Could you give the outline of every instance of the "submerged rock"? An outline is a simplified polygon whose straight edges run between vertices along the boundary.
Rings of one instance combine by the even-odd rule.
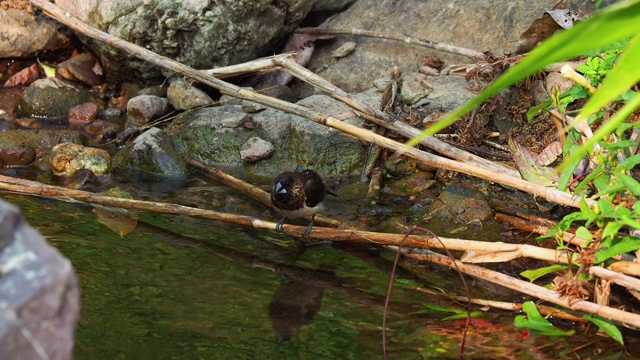
[[[188,172],[186,164],[174,147],[173,141],[169,135],[163,131],[155,127],[149,129],[127,144],[114,158],[114,167],[118,168],[121,173],[126,173],[136,170],[139,177],[146,173],[150,179],[154,177],[167,178],[180,182],[186,178]]]
[[[453,219],[455,222],[465,224],[482,222],[490,219],[493,214],[492,210],[484,195],[478,190],[470,187],[461,183],[453,183],[443,190],[427,210],[427,214],[424,218],[433,217],[441,217]]]
[[[50,161],[52,173],[57,176],[65,177],[70,175],[81,169],[86,169],[90,170],[96,174],[104,174],[110,172],[111,168],[111,158],[107,151],[102,149],[87,147],[68,142],[57,145],[51,150]]]
[[[72,359],[76,324],[79,314],[80,301],[78,281],[70,262],[54,248],[48,245],[41,235],[24,221],[19,211],[15,206],[0,200],[0,350],[3,359],[54,359],[59,360]]]
[[[65,81],[55,78],[46,78],[37,80],[28,86],[23,94],[18,107],[18,113],[23,116],[49,118],[66,117],[70,108],[76,105],[93,101],[95,96],[87,90]]]
[[[35,167],[43,171],[48,171],[50,168],[49,157],[51,148],[60,143],[68,142],[72,142],[77,144],[81,144],[85,142],[85,137],[76,131],[68,130],[40,130],[36,131],[26,130],[8,130],[4,132],[0,132],[0,149],[5,149],[25,145],[34,149],[36,154],[35,163]]]

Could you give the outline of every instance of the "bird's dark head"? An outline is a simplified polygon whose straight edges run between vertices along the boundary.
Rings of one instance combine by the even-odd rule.
[[[293,195],[294,186],[296,174],[292,172],[283,172],[276,177],[274,181],[273,188],[271,196],[272,198],[272,202],[277,203],[289,202]]]

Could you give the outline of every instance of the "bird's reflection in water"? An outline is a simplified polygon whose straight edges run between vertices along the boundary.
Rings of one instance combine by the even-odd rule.
[[[275,290],[271,303],[269,305],[269,316],[273,327],[276,333],[276,342],[281,343],[299,335],[302,327],[311,322],[320,308],[324,289],[321,287],[315,286],[304,280],[291,280],[287,279],[281,283],[279,287]]]

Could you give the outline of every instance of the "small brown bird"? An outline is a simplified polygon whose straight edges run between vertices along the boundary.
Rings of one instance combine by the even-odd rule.
[[[284,217],[276,224],[276,231],[281,231],[286,218],[294,219],[295,218],[311,217],[311,221],[305,231],[305,238],[308,239],[313,226],[313,221],[316,214],[324,209],[323,201],[326,195],[327,191],[322,179],[317,173],[311,170],[304,170],[302,166],[298,165],[295,172],[284,172],[275,177],[271,198],[272,205],[277,212]]]

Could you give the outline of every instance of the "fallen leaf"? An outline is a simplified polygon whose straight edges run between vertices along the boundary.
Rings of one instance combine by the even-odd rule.
[[[23,86],[28,85],[38,79],[39,75],[37,65],[33,64],[28,67],[23,69],[17,73],[12,76],[5,82],[4,87]]]
[[[554,186],[559,181],[559,175],[555,169],[549,167],[541,166],[536,163],[536,155],[532,153],[527,149],[521,146],[518,142],[511,138],[510,137],[509,142],[512,157],[517,166],[520,173],[525,180],[544,186]]]

